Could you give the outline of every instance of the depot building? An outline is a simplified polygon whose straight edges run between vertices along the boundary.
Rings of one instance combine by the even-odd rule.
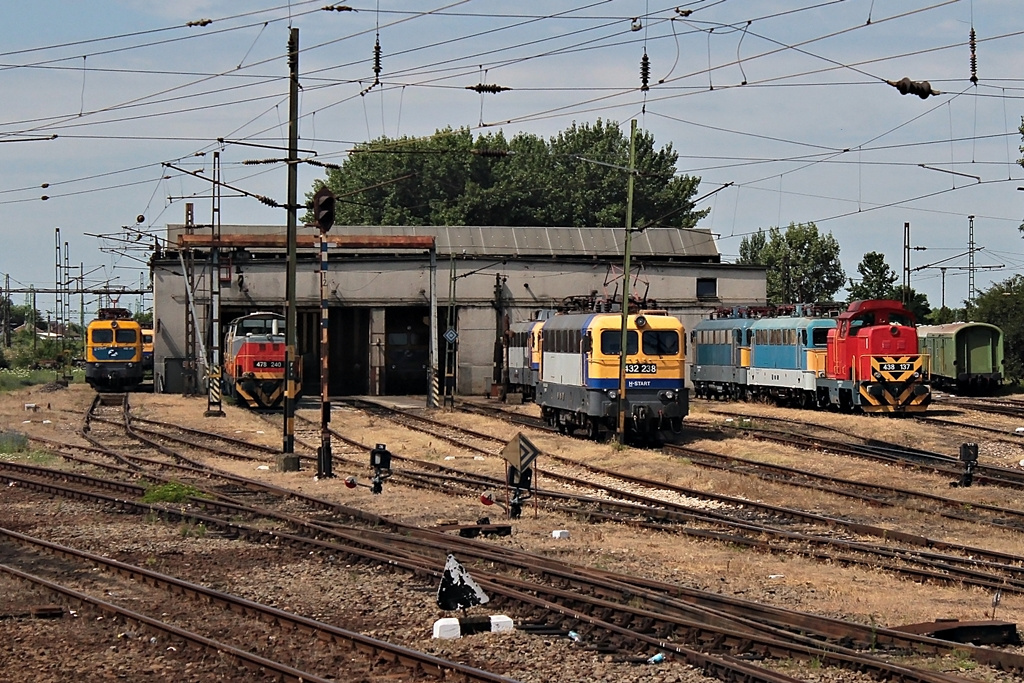
[[[310,226],[298,226],[295,246],[297,345],[304,395],[320,394],[320,315],[322,290],[328,310],[329,388],[330,395],[431,395],[443,377],[459,395],[489,395],[501,381],[506,326],[565,308],[568,304],[603,305],[622,301],[626,233],[620,228],[445,226],[336,226],[327,234],[326,265],[321,276],[320,231]],[[284,226],[220,225],[217,233],[209,226],[168,225],[166,244],[151,257],[154,310],[154,389],[158,392],[202,394],[216,316],[220,335],[234,318],[258,311],[286,312],[289,246]],[[713,235],[706,229],[651,228],[630,235],[631,264],[628,292],[681,319],[687,330],[716,309],[765,304],[765,268],[722,263]]]

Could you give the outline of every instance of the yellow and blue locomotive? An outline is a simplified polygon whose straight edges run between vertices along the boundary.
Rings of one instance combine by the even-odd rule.
[[[85,377],[88,384],[97,391],[127,391],[136,387],[144,380],[142,329],[139,323],[133,320],[131,311],[123,308],[102,308],[97,311],[97,317],[87,325]]]
[[[507,351],[508,391],[521,393],[525,400],[533,400],[539,376],[541,354],[541,338],[542,320],[531,320],[512,324],[509,329]]]
[[[622,340],[622,313],[559,314],[543,322],[541,329],[541,358],[536,400],[546,421],[564,434],[583,429],[590,438],[598,439],[605,432],[616,432],[621,399],[625,416],[625,432],[647,439],[681,431],[683,419],[688,411],[688,395],[684,383],[684,334],[682,322],[663,311],[641,311],[628,315],[625,366],[625,394],[620,396],[620,364]]]

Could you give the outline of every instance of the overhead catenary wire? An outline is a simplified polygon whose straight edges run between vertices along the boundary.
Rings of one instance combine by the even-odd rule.
[[[400,87],[404,90],[410,87],[414,87],[418,84],[414,83],[403,83]],[[645,27],[650,27],[653,23],[649,21],[645,21]],[[182,113],[187,113],[187,109],[182,111]]]

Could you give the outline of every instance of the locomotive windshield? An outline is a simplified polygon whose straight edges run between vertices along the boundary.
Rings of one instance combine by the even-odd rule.
[[[135,329],[129,329],[117,328],[115,336],[116,343],[132,344],[137,341],[137,334]]]
[[[601,353],[605,355],[619,355],[621,350],[621,330],[605,330],[601,332]],[[638,348],[638,336],[636,331],[631,330],[627,332],[627,355],[636,355]]]
[[[238,334],[243,335],[285,335],[285,321],[274,318],[257,318],[253,319],[245,319],[238,321]]]
[[[91,339],[93,344],[105,344],[113,342],[113,330],[108,328],[99,328],[91,330]]]
[[[644,355],[675,355],[679,353],[679,336],[677,332],[671,330],[669,331],[645,331],[642,335],[642,347]]]
[[[913,326],[913,323],[908,315],[897,312],[889,312],[889,323],[894,325],[907,326]]]

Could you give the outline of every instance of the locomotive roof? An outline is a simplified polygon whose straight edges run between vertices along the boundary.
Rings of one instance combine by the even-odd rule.
[[[906,311],[907,310],[901,302],[894,300],[857,300],[850,303],[846,311],[839,315],[843,318],[850,318],[868,312],[886,310]]]
[[[759,319],[755,318],[731,317],[717,318],[703,319],[696,324],[693,329],[746,329],[752,326]]]
[[[531,257],[550,258],[568,255],[580,257],[622,259],[624,251],[623,229],[611,227],[475,226],[339,226],[334,229],[343,229],[346,234],[374,236],[430,236],[436,238],[436,248],[438,256],[461,255],[495,257]],[[632,257],[650,260],[721,263],[720,255],[712,233],[708,229],[649,228],[631,237]],[[284,235],[283,226],[251,225],[222,225],[220,235]],[[173,245],[178,243],[178,236],[184,233],[184,225],[170,223],[167,227],[168,242]],[[320,234],[313,226],[298,226],[298,235]],[[196,235],[209,234],[209,229],[197,228]]]
[[[755,320],[752,329],[808,329],[814,327],[822,327],[833,328],[837,326],[837,319],[829,317],[778,317],[776,318],[763,318]]]
[[[564,329],[581,329],[585,324],[590,328],[599,327],[621,329],[621,312],[604,313],[587,312],[585,313],[576,313],[558,314],[545,321],[542,329],[546,331]],[[628,327],[632,329],[635,327],[635,319],[642,315],[648,320],[648,326],[662,328],[680,323],[679,319],[661,312],[651,311],[642,311],[636,314],[630,313]],[[660,324],[668,320],[668,324]]]

